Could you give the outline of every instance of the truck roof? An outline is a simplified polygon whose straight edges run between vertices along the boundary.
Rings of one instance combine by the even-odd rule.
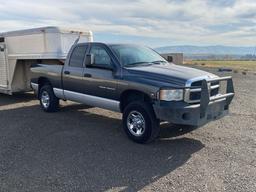
[[[101,42],[93,41],[95,42],[91,42],[79,43],[77,44],[100,44],[108,46],[112,47],[110,46],[144,46],[139,44],[133,43],[109,43]]]
[[[81,30],[74,30],[70,28],[62,28],[54,26],[49,26],[45,27],[35,28],[22,30],[12,31],[0,33],[0,37],[15,36],[27,35],[41,33],[76,33],[76,34],[80,33],[84,35],[88,35],[92,36],[92,31],[83,29]]]

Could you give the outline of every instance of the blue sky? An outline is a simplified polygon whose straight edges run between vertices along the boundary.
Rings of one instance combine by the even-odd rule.
[[[168,45],[220,45],[243,46],[256,46],[256,0],[128,0],[58,0],[21,0],[0,0],[0,31],[5,31],[44,26],[57,26],[78,29],[89,29],[93,31],[96,41],[111,42],[138,43],[156,47]]]

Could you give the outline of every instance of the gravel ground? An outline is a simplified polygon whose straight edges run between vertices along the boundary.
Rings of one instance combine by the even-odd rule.
[[[29,191],[33,192],[62,191],[183,191],[256,191],[256,84],[256,75],[249,75],[234,74],[236,96],[231,107],[230,115],[220,120],[212,122],[205,126],[192,132],[185,134],[175,127],[170,125],[163,125],[159,139],[148,145],[142,145],[136,144],[127,139],[121,128],[121,118],[120,114],[96,108],[91,108],[81,105],[63,102],[61,110],[57,113],[48,114],[41,111],[36,100],[32,94],[26,94],[10,96],[0,95],[0,191]]]

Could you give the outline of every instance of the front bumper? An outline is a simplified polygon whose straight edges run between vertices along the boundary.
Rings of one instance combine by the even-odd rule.
[[[170,122],[170,123],[186,125],[199,126],[201,126],[209,122],[209,121],[216,120],[228,114],[228,107],[225,100],[220,100],[222,101],[216,101],[209,103],[206,112],[204,116],[201,116],[201,109],[200,104],[192,105],[187,105],[183,103],[169,104],[163,104],[157,103],[153,106],[154,108],[155,113],[158,119],[159,119]]]
[[[204,80],[202,84],[201,98],[200,103],[196,104],[189,104],[185,102],[170,102],[156,101],[153,106],[156,116],[158,119],[170,122],[170,123],[197,126],[201,126],[209,122],[220,118],[228,114],[230,102],[233,100],[234,94],[233,82],[231,77],[224,77],[226,78],[221,78],[209,80]],[[218,95],[214,97],[210,97],[209,91],[207,83],[214,81],[227,81],[226,94]]]

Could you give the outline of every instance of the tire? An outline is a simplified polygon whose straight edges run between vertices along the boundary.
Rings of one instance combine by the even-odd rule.
[[[49,85],[45,85],[40,89],[39,96],[40,104],[42,109],[46,112],[56,112],[59,108],[59,100],[55,95],[51,86]]]
[[[156,139],[159,135],[160,129],[160,123],[158,119],[156,117],[153,109],[151,105],[145,102],[134,101],[136,102],[132,102],[125,107],[123,114],[123,127],[125,132],[130,139],[137,143],[141,143],[142,144],[151,142]]]

